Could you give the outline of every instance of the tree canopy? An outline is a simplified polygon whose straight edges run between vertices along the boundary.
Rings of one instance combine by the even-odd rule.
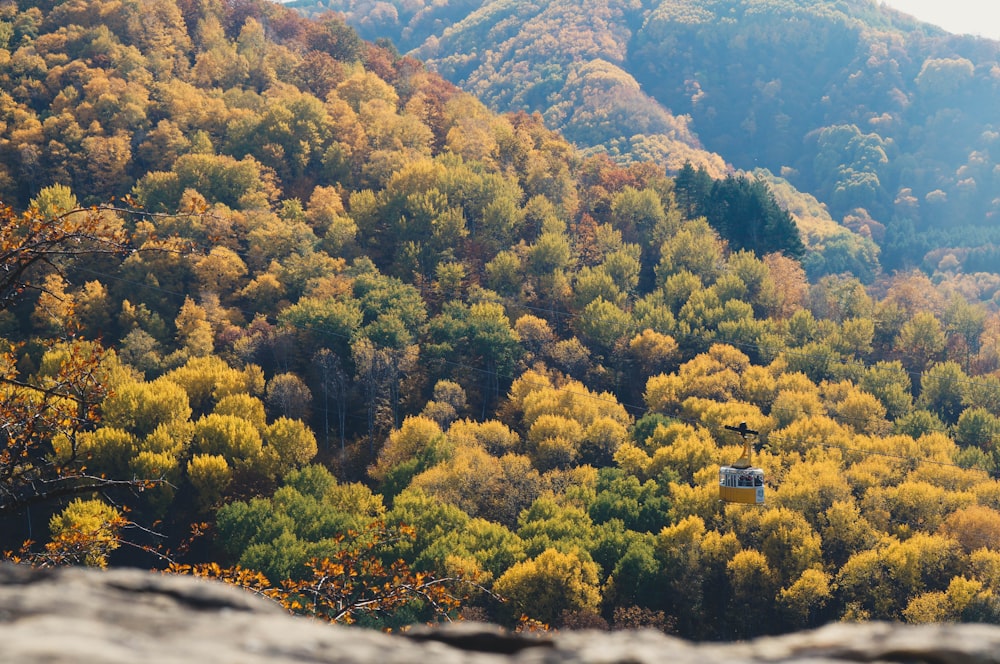
[[[31,564],[144,565],[227,580],[268,596],[295,612],[387,630],[431,620],[488,619],[521,629],[650,626],[698,639],[745,638],[841,620],[994,620],[998,617],[997,528],[1000,511],[1000,275],[962,272],[958,255],[941,254],[932,269],[881,272],[866,243],[799,221],[822,206],[788,194],[788,180],[757,171],[740,174],[688,158],[621,161],[578,148],[531,113],[497,115],[408,56],[362,40],[334,13],[309,19],[284,6],[254,1],[235,3],[61,3],[0,9],[0,192],[9,206],[0,209],[0,441],[0,553]],[[760,434],[753,461],[765,470],[767,505],[750,509],[718,501],[718,470],[742,455],[742,441],[728,428],[743,422]],[[843,186],[876,195],[892,145],[868,134],[872,127],[817,132],[826,154],[847,150],[859,163]],[[574,5],[558,34],[533,24],[537,51],[553,52],[587,20],[611,26],[634,10],[597,5],[590,15]],[[926,105],[944,85],[958,96],[980,70],[941,55],[920,77]],[[665,21],[700,27],[697,13],[664,15],[666,5],[629,30],[661,30]],[[623,61],[626,34],[587,43],[588,52]],[[554,69],[514,96],[548,98],[560,82]],[[875,206],[850,222],[878,235]],[[782,3],[795,21],[815,18],[797,3]],[[609,66],[577,72],[616,78]]]

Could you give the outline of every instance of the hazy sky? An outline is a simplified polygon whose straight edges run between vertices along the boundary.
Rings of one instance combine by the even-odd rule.
[[[967,33],[1000,40],[1000,0],[882,0],[883,3],[926,22],[935,24],[951,32],[962,34]]]

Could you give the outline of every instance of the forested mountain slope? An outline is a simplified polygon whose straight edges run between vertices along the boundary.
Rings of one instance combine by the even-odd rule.
[[[863,228],[882,246],[882,262],[891,269],[909,265],[936,267],[934,249],[957,247],[953,255],[972,272],[997,263],[999,183],[996,174],[999,43],[949,35],[868,0],[750,0],[568,1],[415,2],[332,0],[321,5],[340,11],[368,38],[387,37],[496,109],[537,111],[571,140],[584,147],[599,147],[618,157],[652,158],[674,170],[682,159],[721,169],[717,155],[740,170],[765,168],[824,203],[835,220]]]
[[[700,639],[739,638],[838,620],[997,621],[1000,608],[1000,274],[962,272],[958,255],[942,255],[933,277],[920,273],[806,276],[810,247],[778,200],[793,200],[797,217],[824,220],[821,206],[772,175],[721,177],[690,165],[671,176],[661,161],[618,162],[581,152],[531,114],[498,115],[411,59],[363,41],[335,15],[309,21],[287,8],[260,1],[69,0],[2,7],[0,60],[0,257],[0,553],[34,564],[149,565],[224,578],[274,598],[296,612],[383,628],[461,616],[530,629],[646,625]],[[754,459],[766,472],[767,504],[750,507],[719,502],[718,469],[741,453],[728,427],[742,422],[760,433]]]

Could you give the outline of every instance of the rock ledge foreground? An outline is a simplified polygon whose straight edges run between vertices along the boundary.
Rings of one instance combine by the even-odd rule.
[[[1000,664],[1000,626],[984,625],[905,626],[882,623],[830,625],[818,630],[736,644],[694,644],[653,631],[615,632],[565,632],[538,638],[506,634],[494,626],[465,623],[434,630],[418,629],[406,636],[395,636],[290,616],[268,600],[217,582],[131,570],[98,571],[74,568],[40,570],[0,563],[0,661],[27,664],[138,664],[227,664],[420,663],[431,664],[512,662],[523,663],[642,663],[667,662],[674,664],[855,663]]]

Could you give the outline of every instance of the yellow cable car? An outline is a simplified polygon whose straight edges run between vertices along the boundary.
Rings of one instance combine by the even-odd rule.
[[[724,428],[740,433],[744,446],[743,456],[730,466],[721,466],[719,483],[720,499],[726,502],[746,504],[764,504],[764,474],[762,469],[753,467],[751,460],[752,449],[748,436],[759,433],[748,428],[744,421],[737,427],[728,426]]]

